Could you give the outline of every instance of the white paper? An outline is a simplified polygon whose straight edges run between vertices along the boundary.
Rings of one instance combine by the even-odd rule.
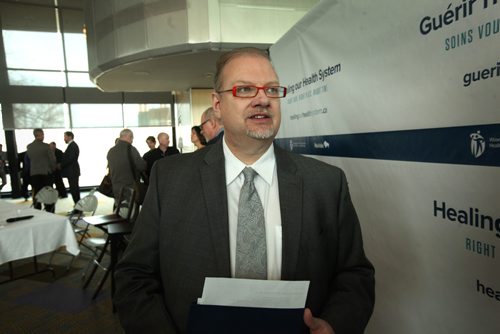
[[[292,309],[297,308],[304,308],[305,304],[309,285],[309,281],[289,281],[267,280],[236,279],[234,278],[218,278],[206,277],[202,297],[198,299],[198,304],[210,305],[254,307]]]

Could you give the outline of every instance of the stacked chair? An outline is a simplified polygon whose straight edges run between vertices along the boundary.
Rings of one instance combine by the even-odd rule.
[[[87,238],[84,242],[86,246],[92,248],[95,255],[91,260],[84,273],[85,282],[83,288],[87,288],[95,275],[98,269],[104,270],[104,275],[101,279],[95,292],[92,298],[96,298],[110,273],[111,273],[111,293],[114,294],[114,283],[113,272],[119,256],[126,246],[125,236],[129,235],[132,232],[133,224],[139,212],[139,207],[136,203],[135,198],[136,195],[134,189],[130,187],[122,187],[121,191],[113,213],[108,215],[95,215],[91,217],[83,217],[85,222],[100,229],[104,232],[104,238]],[[106,255],[109,255],[109,259],[108,264],[105,264]],[[86,275],[90,269],[90,275]]]
[[[98,203],[98,199],[94,194],[96,190],[95,188],[90,191],[88,195],[80,199],[74,206],[74,208],[68,218],[69,222],[72,224],[73,230],[76,235],[78,244],[82,249],[82,246],[86,247],[83,241],[86,237],[89,238],[90,237],[89,230],[89,225],[82,219],[86,216],[93,216],[97,209]],[[76,256],[66,253],[61,253],[55,250],[52,254],[48,264],[51,264],[54,256],[57,253],[63,254],[71,256],[71,260],[65,269],[69,270]],[[90,251],[94,251],[91,248],[87,247]]]

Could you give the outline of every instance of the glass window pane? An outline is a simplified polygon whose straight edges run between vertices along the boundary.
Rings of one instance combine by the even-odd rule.
[[[58,128],[52,129],[41,128],[44,130],[44,142],[46,143],[55,142],[57,147],[63,151],[65,150],[64,135],[64,131],[68,131],[66,127],[62,128]],[[16,129],[15,132],[18,153],[26,151],[27,145],[34,141],[33,129]]]
[[[61,37],[61,34],[53,32],[37,32],[21,31],[3,30],[3,34],[6,57],[7,68],[30,69],[55,70],[64,70],[64,62]]]
[[[124,119],[126,127],[141,126],[170,126],[172,125],[170,104],[124,104]]]
[[[121,128],[81,128],[72,130],[75,136],[74,140],[78,145],[80,150],[79,161],[81,171],[81,175],[79,180],[80,186],[92,186],[99,185],[103,177],[106,173],[107,163],[107,154],[110,148],[114,146],[115,140],[119,135]],[[64,151],[66,148],[66,144],[60,147]]]
[[[67,109],[67,106],[63,104],[13,104],[13,108],[14,124],[16,129],[50,128],[64,128],[69,127],[69,121]]]
[[[62,87],[66,87],[66,81],[65,76],[63,72],[41,71],[10,70],[8,70],[8,76],[10,85],[25,86],[43,86]]]
[[[76,33],[65,33],[64,36],[67,70],[72,71],[88,71],[88,63],[87,52],[86,39],[83,33],[78,34]]]
[[[73,87],[91,87],[95,88],[95,84],[90,80],[89,75],[88,73],[82,73],[68,72],[68,86]]]
[[[71,104],[71,112],[72,126],[73,128],[98,127],[123,127],[122,108],[121,104]]]
[[[8,30],[39,31],[57,31],[56,15],[54,5],[54,0],[31,0],[11,1],[0,1],[0,19],[3,29]],[[26,3],[31,3],[35,5],[29,5]]]

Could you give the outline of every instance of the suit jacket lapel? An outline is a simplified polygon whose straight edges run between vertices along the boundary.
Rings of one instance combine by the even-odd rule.
[[[204,149],[209,150],[205,156],[204,163],[200,167],[201,181],[206,205],[208,212],[208,223],[210,226],[210,236],[216,259],[218,274],[223,277],[230,277],[231,273],[230,264],[229,235],[229,228],[227,202],[227,191],[225,179],[225,168],[223,151],[221,140],[219,142]]]
[[[302,178],[296,173],[297,169],[295,164],[289,156],[287,152],[275,145],[275,151],[278,179],[282,228],[282,261],[281,278],[285,280],[295,278],[298,259],[302,225]]]

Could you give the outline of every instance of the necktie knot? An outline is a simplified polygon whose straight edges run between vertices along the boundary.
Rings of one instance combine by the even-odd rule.
[[[257,174],[255,170],[250,167],[246,167],[242,170],[245,179],[244,181],[245,183],[252,182],[256,174]]]

